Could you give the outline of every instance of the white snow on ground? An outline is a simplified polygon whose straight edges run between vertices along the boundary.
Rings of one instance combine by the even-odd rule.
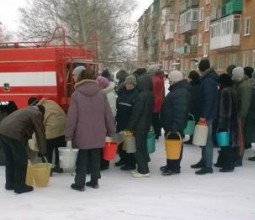
[[[214,168],[214,173],[201,176],[196,176],[193,169],[189,168],[191,164],[197,162],[200,158],[201,149],[197,147],[189,145],[185,146],[182,164],[182,171],[180,175],[170,176],[161,176],[159,169],[160,166],[165,164],[165,158],[163,142],[161,139],[157,144],[157,151],[151,155],[152,162],[150,162],[151,178],[136,179],[132,177],[129,171],[121,171],[111,163],[110,170],[103,171],[99,189],[86,188],[85,192],[81,192],[75,191],[70,188],[70,184],[73,183],[73,177],[69,173],[59,174],[55,174],[50,180],[49,186],[45,188],[35,188],[34,192],[17,195],[12,191],[6,191],[4,188],[5,179],[4,174],[4,167],[0,167],[0,220],[59,220],[99,220],[103,219],[110,220],[148,220],[152,219],[177,220],[255,220],[255,162],[247,161],[247,157],[253,155],[252,150],[247,150],[244,160],[244,166],[236,169],[231,173],[222,173],[218,172],[218,168]],[[216,161],[217,150],[215,148],[215,159]]]

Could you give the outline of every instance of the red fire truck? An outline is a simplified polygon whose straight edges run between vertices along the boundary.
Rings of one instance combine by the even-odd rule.
[[[32,96],[40,98],[44,97],[54,100],[66,110],[68,107],[70,97],[73,91],[73,81],[71,73],[74,68],[79,65],[83,65],[87,68],[97,71],[98,65],[93,61],[96,57],[96,51],[88,50],[78,46],[70,46],[65,43],[65,34],[64,29],[59,27],[55,31],[51,39],[47,41],[35,42],[18,42],[0,43],[0,93],[1,111],[7,107],[11,109],[14,105],[20,108],[27,106],[28,99]],[[56,34],[62,31],[62,41],[61,45],[52,45],[55,40],[56,43]]]

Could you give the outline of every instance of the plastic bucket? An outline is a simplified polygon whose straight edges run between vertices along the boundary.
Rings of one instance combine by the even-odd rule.
[[[129,132],[124,132],[125,139],[123,145],[123,149],[125,149],[127,153],[135,153],[136,151],[136,145],[135,136],[134,138],[133,133]]]
[[[76,166],[77,155],[79,150],[78,149],[74,149],[66,147],[59,147],[59,157],[60,167],[64,169],[66,171],[71,171],[71,172],[75,170]]]
[[[191,114],[189,114],[189,118],[191,118],[187,121],[187,125],[183,132],[184,132],[185,135],[192,135],[194,132],[196,121],[195,123],[194,116]]]
[[[229,147],[230,145],[230,132],[228,131],[218,131],[220,132],[216,132],[216,136],[217,142],[219,147]]]
[[[166,137],[165,141],[165,145],[166,155],[167,159],[174,160],[178,160],[180,157],[182,146],[182,139],[179,133],[169,133]]]
[[[47,163],[39,163],[31,165],[32,167],[32,174],[34,178],[34,182],[37,187],[46,187],[48,185],[50,176],[51,168],[51,164]]]
[[[149,131],[147,137],[147,152],[150,154],[155,152],[155,133],[153,131]]]
[[[32,168],[33,164],[32,166],[31,162],[28,162],[27,168],[26,181],[26,185],[33,186],[34,184],[34,180],[32,171],[33,167]]]
[[[118,146],[119,145],[115,142],[106,142],[103,150],[103,156],[104,160],[114,160],[115,158]]]
[[[207,141],[208,133],[208,126],[206,125],[197,124],[194,131],[192,144],[194,145],[201,146],[205,146]]]

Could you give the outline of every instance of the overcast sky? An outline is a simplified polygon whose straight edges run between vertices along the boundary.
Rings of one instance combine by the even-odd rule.
[[[19,17],[18,8],[25,5],[26,0],[8,0],[1,4],[0,11],[0,21],[7,29],[7,30],[15,32],[17,29],[19,21]],[[134,13],[134,20],[137,20],[142,14],[144,10],[148,8],[153,1],[154,0],[137,0],[138,6]]]

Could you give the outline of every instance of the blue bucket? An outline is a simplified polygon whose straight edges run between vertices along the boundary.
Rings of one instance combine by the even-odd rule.
[[[221,132],[216,132],[216,136],[217,142],[219,147],[229,147],[230,145],[230,132],[228,131],[219,131]]]
[[[195,123],[194,116],[191,114],[189,114],[189,118],[190,118],[187,123],[187,125],[183,132],[184,134],[189,135],[193,135],[195,127],[196,121]]]
[[[155,135],[154,131],[149,131],[147,137],[147,152],[150,154],[155,152]]]

